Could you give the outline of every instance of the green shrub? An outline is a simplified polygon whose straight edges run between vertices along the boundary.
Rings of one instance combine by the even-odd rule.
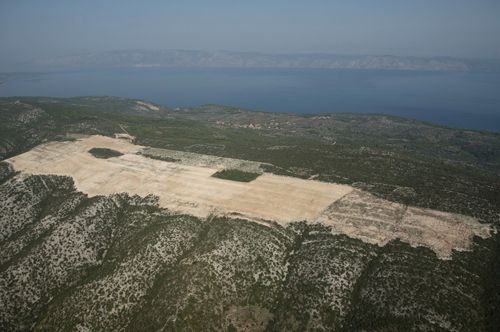
[[[88,152],[92,154],[93,156],[97,158],[106,159],[114,157],[118,157],[124,154],[121,153],[121,152],[114,150],[106,148],[93,148],[88,151]]]
[[[218,178],[235,181],[244,182],[250,182],[256,179],[256,178],[261,175],[259,173],[247,172],[235,169],[225,169],[223,170],[215,173],[211,176]]]

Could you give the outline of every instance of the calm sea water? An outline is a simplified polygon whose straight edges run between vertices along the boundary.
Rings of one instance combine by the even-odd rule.
[[[211,103],[229,105],[265,111],[309,113],[342,112],[383,113],[429,121],[449,126],[476,129],[482,129],[500,132],[500,73],[451,73],[390,71],[255,69],[149,69],[90,70],[39,74],[33,77],[9,80],[0,86],[0,96],[71,96],[110,95],[143,99],[171,107],[194,106]]]

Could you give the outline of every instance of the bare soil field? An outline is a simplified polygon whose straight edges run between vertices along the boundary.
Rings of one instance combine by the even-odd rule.
[[[211,176],[219,170],[214,168],[186,165],[152,159],[136,154],[142,147],[134,145],[122,140],[99,136],[93,136],[72,142],[53,142],[41,145],[26,153],[8,160],[16,170],[31,174],[51,174],[72,176],[77,188],[90,195],[106,195],[122,192],[144,196],[151,194],[159,196],[161,206],[176,212],[190,214],[201,217],[206,217],[210,214],[236,214],[251,219],[274,221],[281,223],[304,220],[311,221],[319,217],[322,211],[336,200],[353,190],[348,186],[311,181],[268,174],[263,174],[253,181],[248,183],[219,179]],[[106,148],[118,151],[125,155],[116,158],[100,159],[93,157],[88,151],[93,148]]]
[[[317,221],[332,226],[336,231],[372,244],[384,245],[388,242],[397,238],[414,246],[424,246],[430,248],[441,258],[451,258],[452,250],[469,250],[473,235],[485,238],[489,237],[492,230],[490,225],[480,223],[474,218],[462,215],[421,208],[411,207],[381,199],[361,190],[355,190],[331,205]]]
[[[431,248],[441,258],[449,258],[453,249],[468,250],[473,236],[488,237],[492,231],[490,226],[481,224],[471,217],[405,206],[377,198],[372,195],[349,186],[275,175],[265,173],[249,183],[226,180],[212,177],[225,163],[216,157],[196,161],[192,154],[167,152],[181,161],[171,162],[153,159],[137,154],[145,149],[122,139],[116,139],[96,135],[69,142],[52,142],[40,145],[30,151],[7,160],[20,174],[53,174],[73,177],[77,189],[92,196],[125,192],[142,196],[153,194],[158,196],[160,205],[174,212],[208,218],[209,214],[224,215],[233,215],[259,222],[272,221],[282,224],[298,221],[319,222],[332,226],[335,231],[371,243],[385,245],[388,241],[398,238],[415,246],[425,246]],[[93,148],[105,148],[119,151],[122,156],[105,159],[94,158],[88,151]],[[232,160],[231,164],[237,165],[258,167],[256,162]]]
[[[160,110],[159,107],[156,106],[149,103],[144,102],[140,101],[136,101],[137,106],[140,110],[149,111],[158,111]]]
[[[179,160],[179,164],[194,166],[213,168],[222,169],[220,168],[233,169],[238,169],[242,171],[262,173],[263,171],[261,167],[262,163],[258,162],[245,160],[221,157],[196,153],[179,151],[174,150],[145,147],[139,152],[148,157],[160,159],[165,158],[170,158],[175,160]]]

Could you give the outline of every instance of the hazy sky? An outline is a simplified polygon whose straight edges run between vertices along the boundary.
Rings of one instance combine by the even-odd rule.
[[[265,0],[133,1],[57,1],[53,0],[39,1],[0,0],[0,67],[38,57],[46,57],[92,51],[123,49],[186,49],[252,51],[276,53],[315,53],[322,52],[348,54],[443,55],[474,57],[500,58],[500,0],[305,0]]]

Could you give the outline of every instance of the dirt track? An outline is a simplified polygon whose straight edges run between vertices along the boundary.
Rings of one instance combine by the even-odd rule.
[[[219,170],[214,167],[202,167],[152,159],[137,154],[143,147],[132,144],[125,140],[99,136],[91,136],[72,142],[53,142],[41,145],[28,152],[8,160],[16,170],[31,174],[51,174],[72,176],[77,188],[90,195],[106,195],[122,192],[144,196],[151,194],[157,195],[161,206],[176,212],[206,217],[212,213],[223,215],[234,215],[260,222],[264,220],[285,223],[303,220],[331,225],[336,231],[367,242],[383,245],[389,241],[398,238],[415,246],[423,245],[432,249],[442,258],[450,257],[452,249],[464,250],[469,248],[473,235],[487,237],[490,233],[490,226],[481,224],[471,217],[405,206],[378,198],[349,186],[273,175],[265,173],[249,183],[224,180],[210,176]],[[125,154],[117,158],[99,159],[94,157],[87,151],[95,147],[113,149]]]

